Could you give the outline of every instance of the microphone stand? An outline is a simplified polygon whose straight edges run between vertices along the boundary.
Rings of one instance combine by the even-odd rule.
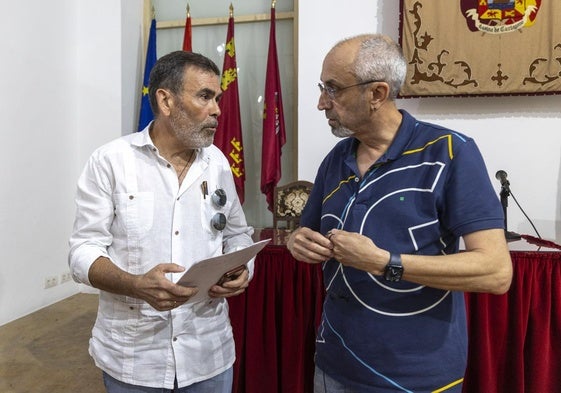
[[[521,240],[521,235],[515,232],[508,231],[507,220],[507,216],[508,198],[510,195],[510,191],[508,181],[507,181],[502,184],[500,194],[500,198],[501,204],[503,208],[505,228],[505,235],[507,242],[512,241]]]

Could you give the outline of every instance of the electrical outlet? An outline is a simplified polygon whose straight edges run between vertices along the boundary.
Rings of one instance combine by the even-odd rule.
[[[72,277],[70,272],[66,272],[66,273],[61,274],[61,283],[63,283],[68,282],[72,280]]]
[[[50,277],[46,277],[45,280],[44,287],[45,289],[53,287],[57,285],[58,285],[58,277],[56,276],[48,276]]]

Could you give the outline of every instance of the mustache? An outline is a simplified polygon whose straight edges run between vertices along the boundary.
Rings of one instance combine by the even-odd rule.
[[[217,128],[218,126],[218,121],[213,121],[211,122],[210,122],[202,124],[202,128]]]

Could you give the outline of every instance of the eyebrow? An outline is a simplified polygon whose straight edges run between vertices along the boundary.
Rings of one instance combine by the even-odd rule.
[[[197,95],[202,95],[204,94],[213,96],[213,97],[217,95],[216,91],[213,90],[209,88],[203,88],[197,92]]]
[[[330,79],[326,81],[323,81],[323,83],[325,86],[334,87],[338,88],[342,84],[333,79]]]

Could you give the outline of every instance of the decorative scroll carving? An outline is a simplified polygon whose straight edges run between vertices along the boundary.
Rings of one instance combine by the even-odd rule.
[[[400,40],[408,65],[408,74],[401,92],[403,97],[425,96],[527,94],[544,94],[561,93],[561,26],[552,15],[561,15],[561,1],[523,0],[454,0],[450,1],[420,0],[401,0],[401,15]]]

